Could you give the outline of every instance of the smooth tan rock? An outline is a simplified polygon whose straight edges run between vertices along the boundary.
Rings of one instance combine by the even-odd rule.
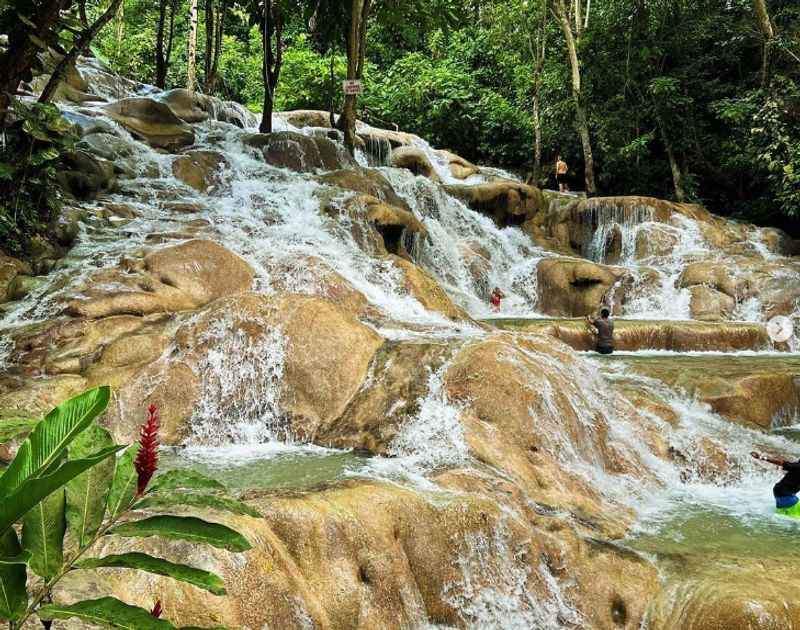
[[[173,151],[192,144],[194,140],[194,132],[192,128],[177,116],[165,103],[146,97],[133,97],[120,100],[103,107],[106,114],[125,127],[135,135],[142,138],[155,148],[161,148]]]
[[[157,97],[158,101],[167,105],[179,118],[188,123],[197,123],[206,121],[209,117],[208,111],[211,105],[211,98],[196,91],[192,91],[182,88],[177,88],[160,93]]]
[[[383,174],[379,170],[371,169],[342,169],[326,173],[318,176],[318,180],[323,183],[332,186],[374,197],[386,202],[390,205],[409,210],[408,204],[399,197]]]
[[[397,168],[404,168],[411,171],[415,175],[426,177],[435,181],[440,180],[426,154],[420,148],[404,146],[393,150],[391,154],[391,165]]]
[[[30,379],[23,380],[11,391],[0,391],[0,417],[16,417],[37,418],[43,416],[54,407],[87,389],[87,380],[77,375],[62,375],[48,378]]]
[[[700,262],[690,264],[684,269],[678,281],[679,288],[686,288],[698,285],[702,285],[716,290],[730,297],[735,299],[737,295],[736,287],[735,283],[726,267],[717,263],[711,262]]]
[[[447,161],[450,172],[453,177],[457,179],[466,179],[479,173],[480,169],[475,165],[458,155],[446,150],[438,150],[437,154]]]
[[[177,157],[172,164],[172,170],[175,177],[197,191],[204,193],[212,191],[218,191],[224,180],[224,171],[230,167],[228,160],[220,153],[213,151],[191,151]]]
[[[311,136],[289,131],[284,131],[268,134],[248,134],[242,137],[242,141],[246,145],[259,150],[267,163],[280,168],[284,168],[297,172],[312,172],[318,170],[335,170],[352,164],[351,160],[338,150],[335,144],[326,137]]]
[[[141,334],[137,335],[131,335],[116,339],[105,347],[100,360],[102,364],[116,368],[131,365],[154,362],[161,355],[169,344],[169,340],[166,336],[157,334]]]
[[[537,269],[538,307],[542,312],[553,315],[576,317],[596,313],[601,306],[612,304],[618,309],[624,295],[624,286],[620,281],[624,278],[626,273],[624,269],[605,266],[586,261],[562,258],[545,258],[539,262]]]
[[[690,300],[690,311],[693,318],[702,321],[719,321],[729,318],[735,307],[735,299],[726,294],[704,285],[690,286],[691,299]]]
[[[22,261],[12,257],[0,253],[0,304],[11,298],[12,286],[15,279],[18,275],[31,273],[30,266]]]
[[[291,125],[298,128],[309,127],[331,128],[330,119],[330,113],[326,111],[312,110],[296,110],[285,112],[277,112],[276,115],[284,120]]]
[[[412,295],[428,310],[440,313],[449,319],[456,320],[470,320],[469,314],[462,308],[454,304],[447,294],[436,281],[433,277],[420,267],[409,261],[396,256],[392,258],[394,264],[401,269],[404,275],[404,285],[407,291]]]
[[[493,218],[498,225],[502,227],[509,225],[520,225],[529,220],[545,206],[544,197],[539,189],[519,183],[510,181],[498,181],[494,182],[472,185],[457,184],[445,186],[445,190],[468,205],[472,209],[483,213]]]

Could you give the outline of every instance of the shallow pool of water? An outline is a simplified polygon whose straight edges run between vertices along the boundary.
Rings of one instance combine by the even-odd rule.
[[[335,481],[359,472],[370,459],[360,452],[335,450],[316,447],[293,447],[267,444],[245,449],[238,447],[198,447],[169,451],[162,454],[161,463],[163,469],[191,469],[217,480],[233,489],[306,489],[322,483]]]

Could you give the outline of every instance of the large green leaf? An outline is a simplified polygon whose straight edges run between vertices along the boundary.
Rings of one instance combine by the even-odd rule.
[[[10,564],[8,560],[24,557],[15,530],[9,530],[0,537],[0,557],[6,558],[7,562],[0,562],[0,619],[7,620],[18,620],[24,613],[28,604],[28,598],[26,588],[26,565],[16,562]]]
[[[68,461],[50,474],[40,478],[32,478],[25,481],[10,495],[0,500],[0,533],[4,532],[38,503],[55,491],[64,486],[72,479],[117,452],[122,446],[117,446],[101,451],[90,457],[80,460]]]
[[[52,410],[32,431],[20,447],[15,458],[0,478],[0,498],[10,496],[25,480],[45,474],[61,457],[68,446],[93,420],[105,410],[110,396],[110,387],[103,386],[85,392],[63,403]]]
[[[37,611],[39,618],[45,620],[78,618],[83,621],[93,624],[111,628],[118,628],[130,630],[175,630],[175,626],[166,620],[154,618],[150,612],[142,608],[129,605],[115,598],[105,597],[94,600],[84,600],[71,605],[52,604],[44,606]]]
[[[251,548],[249,542],[239,533],[223,525],[205,521],[195,517],[184,517],[168,515],[159,515],[136,521],[128,522],[118,526],[111,530],[112,534],[128,537],[140,537],[159,536],[171,539],[176,539],[205,544],[235,552],[245,551]]]
[[[129,446],[117,461],[107,503],[107,510],[110,520],[115,518],[129,507],[136,493],[138,476],[135,467],[135,461],[140,445],[136,443]]]
[[[46,579],[53,577],[60,569],[63,563],[63,543],[66,526],[65,519],[65,495],[63,490],[57,490],[35,505],[23,518],[22,541],[23,548],[31,552],[30,567],[34,573]]]
[[[100,558],[94,558],[81,561],[76,565],[80,568],[88,568],[108,567],[137,569],[151,573],[170,577],[174,579],[188,583],[208,591],[216,595],[226,595],[223,580],[215,574],[186,565],[173,563],[167,560],[136,552],[115,555],[111,555]]]
[[[102,524],[107,500],[115,469],[115,459],[109,458],[88,470],[68,483],[66,487],[66,516],[68,525],[80,547],[86,546]],[[84,457],[99,449],[113,446],[114,442],[109,432],[94,422],[76,438],[69,448],[69,457],[75,459]]]
[[[178,505],[207,508],[260,518],[261,514],[255,509],[243,502],[228,497],[185,492],[159,492],[155,494],[149,494],[141,501],[136,504],[136,508],[149,508],[166,509]]]
[[[179,469],[174,469],[158,476],[154,479],[150,488],[151,492],[176,489],[203,490],[226,490],[225,486],[221,483],[213,479],[191,470]]]

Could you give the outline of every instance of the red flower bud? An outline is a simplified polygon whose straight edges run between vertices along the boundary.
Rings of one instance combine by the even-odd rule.
[[[150,613],[154,618],[159,618],[163,611],[161,601],[157,600],[153,608]]]
[[[140,447],[135,462],[135,468],[138,474],[137,487],[137,495],[141,496],[146,489],[149,482],[158,468],[158,441],[159,419],[156,406],[151,404],[148,409],[148,419],[141,427],[139,443]]]

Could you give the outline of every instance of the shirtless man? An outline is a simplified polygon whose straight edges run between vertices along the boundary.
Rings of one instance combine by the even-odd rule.
[[[559,192],[568,192],[568,187],[566,181],[566,177],[568,170],[568,166],[559,153],[557,157],[555,169],[556,176],[556,180],[559,186]]]

